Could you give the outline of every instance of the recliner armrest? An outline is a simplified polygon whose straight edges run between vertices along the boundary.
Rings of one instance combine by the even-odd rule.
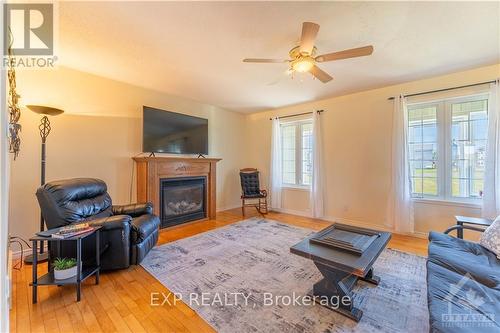
[[[157,216],[150,214],[144,214],[139,217],[132,219],[131,226],[131,238],[132,244],[136,244],[141,242],[154,232],[158,230],[160,224],[160,220]]]
[[[112,211],[113,215],[128,215],[132,217],[137,217],[146,214],[153,214],[153,204],[149,202],[145,202],[147,203],[139,203],[124,205],[113,205],[112,207]]]
[[[101,226],[102,228],[101,230],[127,229],[130,229],[130,226],[132,219],[129,215],[113,215],[113,216],[102,218],[92,219],[81,222],[83,223],[87,223],[91,226]]]

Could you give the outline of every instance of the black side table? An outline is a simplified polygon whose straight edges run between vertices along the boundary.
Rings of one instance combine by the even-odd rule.
[[[456,222],[457,220],[457,225],[462,226],[465,224],[473,225],[478,226],[485,227],[485,228],[491,225],[493,221],[489,219],[483,218],[479,218],[460,216],[455,216]],[[459,228],[461,229],[457,229],[457,238],[463,239],[463,229]]]
[[[101,226],[95,226],[93,230],[70,238],[62,239],[49,237],[35,236],[31,238],[33,254],[32,276],[33,280],[31,284],[33,291],[32,300],[33,304],[37,303],[37,287],[44,285],[61,285],[76,284],[77,288],[77,301],[80,301],[81,297],[81,283],[90,276],[95,274],[95,283],[99,285],[100,259],[100,230]],[[40,277],[37,276],[37,261],[38,257],[37,242],[56,242],[58,255],[61,255],[61,242],[76,242],[77,258],[77,275],[71,278],[63,280],[55,280],[54,273],[52,266],[52,262],[53,258],[50,257],[50,252],[49,250],[48,273]],[[96,262],[94,266],[82,267],[82,240],[87,237],[94,234],[95,232]],[[53,231],[57,232],[58,229]]]

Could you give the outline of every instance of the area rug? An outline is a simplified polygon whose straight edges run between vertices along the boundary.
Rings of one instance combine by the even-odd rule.
[[[359,281],[354,290],[354,305],[364,311],[362,319],[357,323],[318,304],[306,304],[305,296],[315,282],[321,280],[321,275],[311,261],[290,253],[288,249],[313,231],[266,219],[254,218],[241,222],[154,248],[143,261],[142,266],[171,291],[175,293],[217,331],[226,332],[428,332],[428,316],[426,294],[425,258],[393,250],[386,249],[377,260],[374,266],[374,272],[382,278],[378,286]],[[298,298],[299,302],[289,302],[294,297]]]

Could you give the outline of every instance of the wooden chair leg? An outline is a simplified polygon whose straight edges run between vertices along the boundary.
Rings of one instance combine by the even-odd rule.
[[[245,201],[246,200],[242,199],[242,215],[244,218],[245,214]]]
[[[264,203],[262,203],[262,199],[260,197],[258,200],[258,204],[255,205],[255,207],[259,214],[260,214],[264,217],[267,212],[267,198],[264,198]]]

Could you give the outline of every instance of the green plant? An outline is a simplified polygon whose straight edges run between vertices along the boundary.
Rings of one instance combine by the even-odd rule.
[[[76,266],[77,262],[75,258],[56,258],[53,263],[54,269],[57,270],[63,270],[71,268],[75,266]]]

